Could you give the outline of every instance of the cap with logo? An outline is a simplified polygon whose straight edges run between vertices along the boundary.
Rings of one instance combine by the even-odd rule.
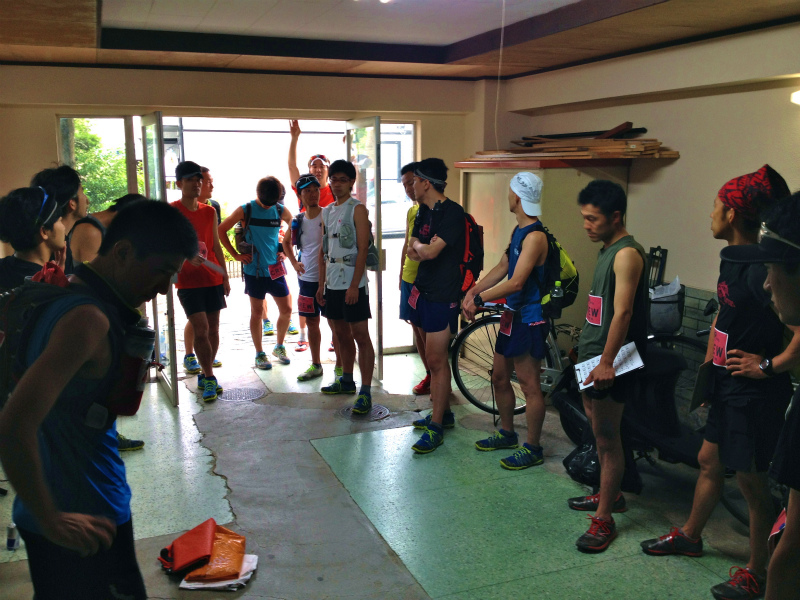
[[[310,174],[304,174],[299,177],[295,183],[295,188],[298,192],[311,185],[315,185],[321,187],[320,183],[314,175]]]
[[[542,215],[541,196],[543,185],[542,180],[535,174],[528,172],[519,172],[511,179],[510,186],[511,190],[519,197],[525,214],[532,217],[537,217]]]

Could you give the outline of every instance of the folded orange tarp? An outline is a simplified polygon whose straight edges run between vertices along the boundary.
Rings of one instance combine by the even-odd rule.
[[[162,550],[158,559],[162,564],[162,568],[171,573],[178,573],[188,570],[206,562],[210,559],[214,547],[217,524],[213,518],[208,520],[182,535],[170,545]]]
[[[193,582],[207,582],[224,581],[239,578],[245,554],[246,542],[245,537],[223,527],[217,525],[210,559],[207,564],[187,574],[186,581]]]

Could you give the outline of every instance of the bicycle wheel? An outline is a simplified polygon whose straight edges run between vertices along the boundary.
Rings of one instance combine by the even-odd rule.
[[[491,414],[498,415],[491,378],[495,345],[499,331],[500,315],[489,315],[476,321],[461,331],[454,341],[451,351],[451,362],[453,374],[458,388],[468,401],[482,410]],[[511,384],[515,397],[514,414],[520,414],[525,411],[525,398],[517,379],[516,373],[512,372]],[[554,363],[549,355],[552,351],[548,341],[547,356],[543,364],[549,367]]]
[[[707,414],[706,409],[700,408],[692,412],[690,410],[698,369],[704,361],[707,347],[705,342],[678,334],[673,335],[658,335],[648,340],[648,345],[654,345],[660,348],[668,349],[681,355],[685,359],[687,367],[679,373],[674,394],[679,421],[688,426],[693,430],[697,430],[705,425]]]

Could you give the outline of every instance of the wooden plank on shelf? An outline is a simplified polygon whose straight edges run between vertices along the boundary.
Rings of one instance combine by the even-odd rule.
[[[612,138],[617,135],[621,135],[629,131],[633,128],[632,122],[625,122],[609,130],[602,134],[595,136],[598,139],[605,139]]]

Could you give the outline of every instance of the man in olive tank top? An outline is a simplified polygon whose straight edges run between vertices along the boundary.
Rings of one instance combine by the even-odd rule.
[[[591,241],[602,243],[589,294],[586,319],[579,343],[579,362],[600,356],[600,361],[583,383],[593,385],[583,391],[583,405],[596,439],[600,468],[600,489],[597,495],[569,499],[568,506],[575,510],[595,510],[590,527],[575,543],[582,552],[603,552],[617,536],[612,513],[625,510],[625,502],[620,490],[625,463],[620,434],[620,425],[625,403],[634,397],[638,390],[637,371],[616,378],[613,363],[622,345],[634,341],[641,356],[645,361],[647,288],[644,275],[645,251],[626,230],[624,219],[627,206],[626,194],[619,184],[603,180],[594,180],[578,196],[585,231]]]

